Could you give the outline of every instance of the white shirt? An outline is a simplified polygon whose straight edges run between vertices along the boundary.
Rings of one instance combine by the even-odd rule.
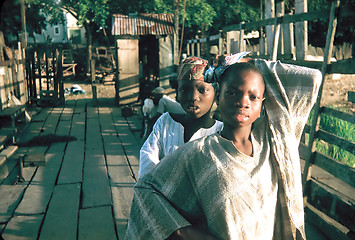
[[[165,113],[161,116],[160,116],[155,124],[151,133],[141,148],[140,152],[139,173],[139,178],[148,172],[148,170],[152,168],[157,164],[158,164],[163,157],[176,150],[180,146],[184,144],[184,128],[182,124],[174,120],[169,113]],[[195,132],[189,141],[195,140],[212,134],[221,131],[223,127],[223,123],[216,120],[215,124],[210,128],[202,128]]]

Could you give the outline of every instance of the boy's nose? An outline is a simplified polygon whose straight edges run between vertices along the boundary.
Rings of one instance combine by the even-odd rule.
[[[199,99],[199,94],[198,90],[193,90],[190,95],[189,98],[189,100],[196,101]]]

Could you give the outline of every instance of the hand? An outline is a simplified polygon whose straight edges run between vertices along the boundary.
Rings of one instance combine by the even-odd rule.
[[[215,237],[211,234],[196,227],[190,226],[182,228],[181,228],[177,230],[171,235],[169,237],[167,240],[189,240],[193,239],[194,240],[215,240],[219,239]]]
[[[244,57],[240,59],[240,62],[246,62],[253,63],[253,59],[249,57]]]

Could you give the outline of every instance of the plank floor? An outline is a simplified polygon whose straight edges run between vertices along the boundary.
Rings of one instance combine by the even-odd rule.
[[[68,100],[64,106],[51,108],[42,108],[24,128],[19,142],[26,142],[37,136],[45,136],[51,134],[75,137],[75,141],[68,141],[56,142],[48,146],[35,146],[20,148],[18,152],[24,154],[33,151],[41,152],[45,159],[45,165],[23,168],[24,181],[18,183],[14,185],[4,182],[0,187],[0,233],[5,240],[30,239],[81,239],[86,240],[95,239],[124,239],[133,193],[133,189],[138,169],[139,150],[141,145],[141,139],[132,132],[130,128],[140,128],[140,123],[138,119],[122,117],[120,108],[105,106],[93,106],[90,100]]]

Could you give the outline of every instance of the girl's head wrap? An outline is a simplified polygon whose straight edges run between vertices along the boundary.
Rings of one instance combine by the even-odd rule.
[[[226,69],[230,67],[232,65],[238,62],[246,55],[250,53],[251,52],[240,52],[242,53],[231,54],[224,56],[219,56],[218,63],[219,64],[215,67],[212,63],[211,66],[205,71],[204,76],[204,81],[210,83],[215,83],[219,82],[220,77]]]
[[[204,59],[197,57],[190,57],[186,59],[179,65],[177,72],[177,80],[199,80],[204,81],[204,75],[205,69],[208,63],[208,61]]]

